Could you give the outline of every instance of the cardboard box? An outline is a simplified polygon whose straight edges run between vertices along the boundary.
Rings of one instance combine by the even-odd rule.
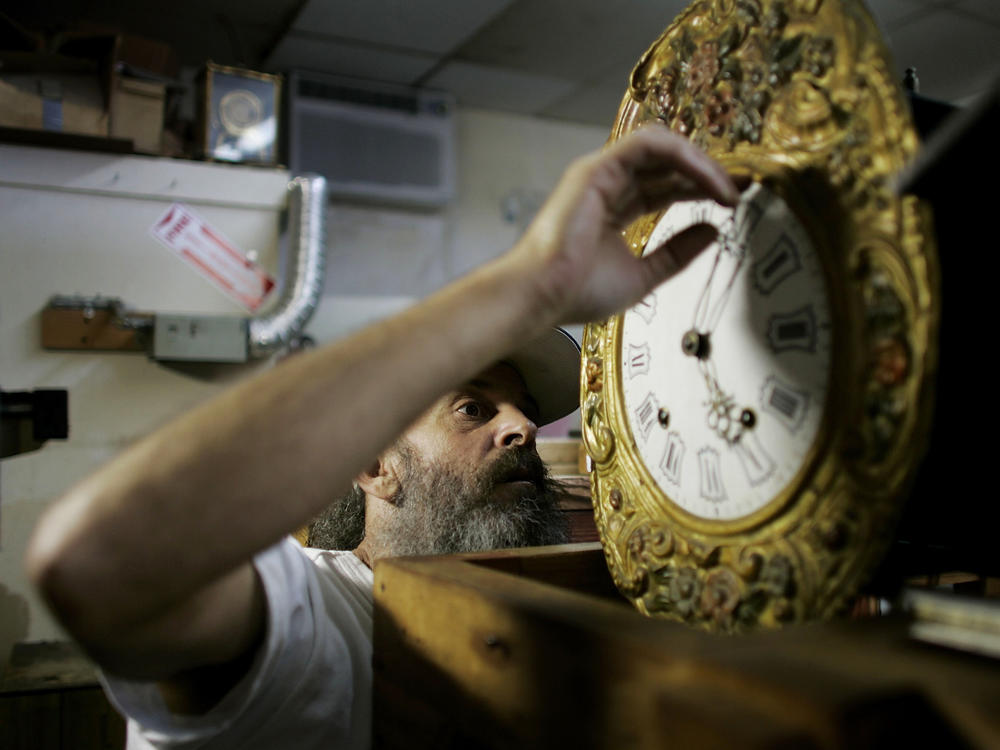
[[[0,126],[41,130],[106,137],[109,133],[109,119],[99,81],[95,75],[67,73],[14,73],[0,77]]]
[[[66,73],[17,73],[0,77],[0,126],[34,130],[44,130],[72,134],[129,139],[133,141],[135,152],[160,154],[163,127],[165,92],[165,84],[115,75],[111,79],[110,109],[105,108],[104,93],[97,76]]]
[[[177,60],[169,44],[95,27],[78,31],[61,33],[51,40],[49,51],[0,51],[0,126],[131,140],[137,152],[160,154],[161,150],[166,90],[165,80],[177,72]]]
[[[155,154],[160,154],[164,117],[165,84],[121,76],[115,76],[112,83],[111,102],[110,133],[112,137],[131,139],[136,152]]]

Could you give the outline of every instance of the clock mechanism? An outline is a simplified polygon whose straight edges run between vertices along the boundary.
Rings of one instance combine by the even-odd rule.
[[[718,230],[717,240],[695,260],[628,311],[585,328],[582,380],[583,437],[594,467],[591,477],[597,524],[614,582],[640,611],[714,630],[736,632],[831,616],[845,606],[881,559],[928,439],[939,313],[937,265],[927,209],[914,198],[894,195],[891,178],[917,152],[916,136],[875,25],[860,2],[850,0],[700,0],[691,4],[639,60],[619,112],[612,140],[654,119],[696,142],[747,186],[735,209],[704,201],[677,202],[663,212],[638,219],[624,234],[635,254],[649,252],[692,224],[710,223]]]

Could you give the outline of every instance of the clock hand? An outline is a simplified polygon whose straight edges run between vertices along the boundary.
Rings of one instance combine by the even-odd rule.
[[[682,337],[682,348],[686,354],[702,359],[710,355],[711,334],[717,326],[745,260],[747,253],[736,236],[735,208],[734,213],[727,223],[729,229],[720,235],[716,242],[716,251],[712,267],[697,302],[694,312],[692,326]],[[732,265],[731,272],[717,299],[713,299],[713,290],[717,288],[723,275],[718,272],[726,265]]]
[[[743,263],[745,253],[739,256],[720,297],[712,305],[712,290],[716,286],[717,272],[723,264],[723,256],[731,258],[734,254],[731,248],[732,239],[728,237],[720,237],[711,271],[696,305],[692,327],[682,335],[681,347],[685,354],[696,358],[702,367],[711,400],[721,402],[717,397],[722,393],[714,376],[706,373],[704,367],[711,354],[711,334],[721,315]]]
[[[748,254],[741,239],[746,228],[745,204],[741,204],[744,208],[738,215],[736,207],[716,240],[716,252],[710,272],[696,304],[691,328],[683,334],[681,344],[683,352],[697,360],[708,392],[708,399],[704,404],[709,407],[707,418],[709,428],[730,445],[739,441],[744,431],[755,426],[756,417],[751,409],[737,407],[733,396],[723,390],[719,383],[712,357],[711,336],[719,322],[731,296]],[[717,297],[713,300],[713,292],[724,283]],[[727,281],[721,281],[726,275],[729,270]]]
[[[743,430],[741,419],[749,410],[738,410],[731,395],[722,390],[714,371],[714,364],[711,359],[711,336],[721,318],[745,261],[747,253],[739,237],[736,208],[716,241],[717,247],[711,270],[695,307],[692,326],[682,337],[681,345],[684,352],[698,360],[708,390],[709,428],[729,443],[738,440]],[[713,301],[713,294],[730,268],[727,279],[717,297]]]
[[[717,325],[730,296],[747,254],[742,253],[737,261],[729,279],[714,307],[710,316],[706,321],[705,332],[711,334]]]
[[[704,330],[703,322],[708,314],[709,307],[710,293],[716,273],[719,267],[722,256],[722,245],[718,244],[713,264],[706,283],[699,297],[694,313],[691,330],[695,331],[700,329]]]

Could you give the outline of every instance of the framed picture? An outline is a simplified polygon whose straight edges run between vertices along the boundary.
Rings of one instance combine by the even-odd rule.
[[[200,153],[204,158],[220,161],[274,165],[278,159],[281,76],[219,65],[209,62],[204,70],[201,82],[200,111]]]

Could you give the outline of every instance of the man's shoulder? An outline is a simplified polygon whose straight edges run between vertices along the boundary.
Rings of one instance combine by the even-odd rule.
[[[370,642],[374,580],[372,572],[352,552],[304,548],[290,536],[255,558],[255,564],[266,594],[272,618],[279,620],[304,608],[317,616],[317,621],[328,621],[344,632],[356,631]]]
[[[303,547],[293,537],[287,537],[279,543],[257,555],[254,564],[268,594],[269,601],[300,600],[311,588],[328,604],[335,606],[346,598],[350,604],[370,609],[374,582],[372,571],[351,551],[322,549]]]

